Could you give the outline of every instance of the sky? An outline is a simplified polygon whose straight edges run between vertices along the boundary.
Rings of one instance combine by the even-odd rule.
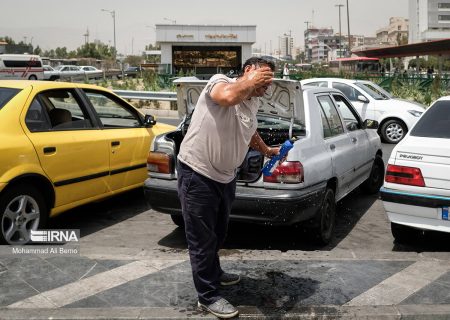
[[[343,35],[347,35],[347,1],[349,8],[351,34],[370,36],[374,36],[377,29],[388,25],[390,17],[408,17],[408,0],[277,0],[273,1],[261,0],[228,0],[222,1],[208,0],[76,0],[1,0],[0,37],[9,36],[17,42],[25,41],[46,50],[64,47],[73,50],[84,44],[86,31],[89,30],[89,41],[99,40],[107,44],[113,45],[114,24],[111,14],[101,9],[115,11],[116,39],[118,52],[124,54],[140,54],[146,45],[155,42],[154,24],[184,24],[256,25],[256,43],[252,46],[268,53],[272,43],[272,51],[278,46],[278,37],[290,32],[294,39],[294,47],[303,46],[303,33],[306,27],[306,21],[316,27],[332,27],[335,32],[339,32],[339,10],[336,4],[343,4],[341,11],[341,26]]]

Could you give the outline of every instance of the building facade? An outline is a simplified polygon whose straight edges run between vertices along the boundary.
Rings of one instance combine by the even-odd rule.
[[[409,24],[409,20],[401,17],[391,17],[389,20],[389,25],[385,27],[378,29],[376,32],[377,43],[379,44],[395,46],[405,44],[408,42]]]
[[[346,49],[348,46],[347,41],[345,36],[341,36],[334,34],[333,28],[322,28],[320,29],[312,27],[306,30],[304,34],[305,38],[305,60],[310,63],[318,63],[327,62],[341,57],[345,57],[346,53]]]
[[[156,42],[161,45],[161,64],[166,64],[171,73],[189,73],[210,75],[217,73],[238,72],[246,60],[252,56],[251,46],[256,42],[256,25],[191,25],[169,24],[156,24]]]
[[[290,36],[292,35],[284,34],[283,36],[279,38],[280,44],[280,55],[282,59],[292,59],[293,57],[293,46],[294,48],[293,42],[293,38]]]
[[[409,0],[409,43],[416,43],[450,38],[450,0]]]

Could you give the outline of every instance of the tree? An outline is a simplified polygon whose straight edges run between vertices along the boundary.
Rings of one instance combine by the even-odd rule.
[[[42,51],[42,50],[39,46],[35,46],[37,47],[33,50],[33,54],[37,55],[41,55]]]
[[[127,56],[124,60],[123,62],[129,64],[131,66],[139,66],[141,63],[143,59],[141,56]]]
[[[7,36],[3,37],[0,37],[0,41],[6,42],[7,43],[13,45],[15,44],[15,41],[11,38]]]

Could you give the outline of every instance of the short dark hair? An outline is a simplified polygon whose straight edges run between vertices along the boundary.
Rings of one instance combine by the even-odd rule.
[[[263,58],[257,57],[252,57],[248,59],[247,59],[243,66],[239,76],[242,76],[246,67],[248,66],[255,65],[266,65],[270,67],[272,71],[275,71],[275,64],[271,61]]]

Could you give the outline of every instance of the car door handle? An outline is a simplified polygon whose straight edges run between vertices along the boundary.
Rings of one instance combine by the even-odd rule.
[[[330,148],[333,152],[334,151],[336,147],[335,146],[334,144],[330,144]]]
[[[353,137],[352,136],[351,140],[354,144],[355,143],[357,142],[357,138]]]
[[[116,146],[120,145],[120,141],[112,141],[111,144],[111,146]]]
[[[43,150],[44,154],[48,154],[55,153],[56,151],[56,147],[44,147]]]

